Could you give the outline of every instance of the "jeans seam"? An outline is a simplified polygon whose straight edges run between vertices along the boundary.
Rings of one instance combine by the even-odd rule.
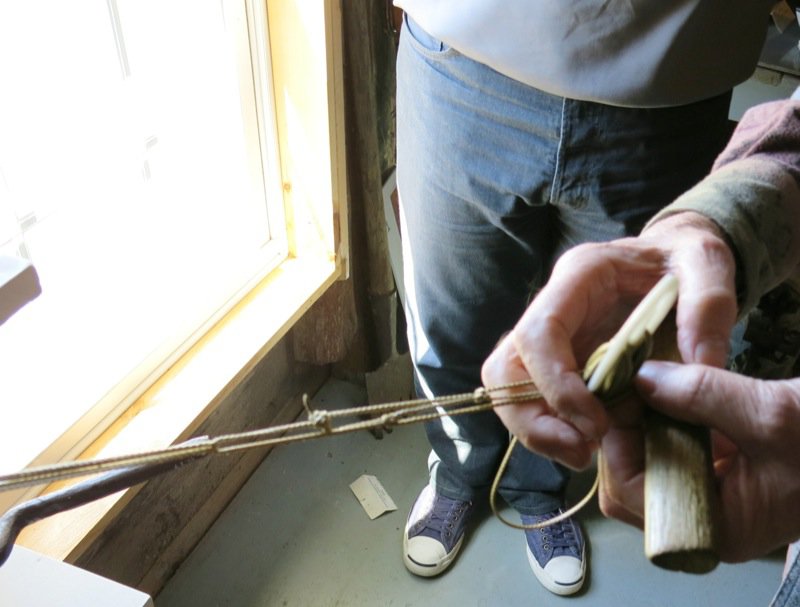
[[[789,607],[800,603],[800,553],[795,558],[779,588],[768,607]]]
[[[562,97],[561,113],[560,118],[558,143],[556,151],[555,166],[551,182],[551,186],[549,196],[549,203],[553,204],[555,200],[557,191],[560,186],[560,182],[563,172],[562,161],[563,163],[563,151],[565,136],[566,110],[567,99]]]

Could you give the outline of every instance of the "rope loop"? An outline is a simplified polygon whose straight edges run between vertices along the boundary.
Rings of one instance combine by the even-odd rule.
[[[601,382],[595,393],[607,406],[611,406],[630,391],[633,378],[641,365],[652,354],[653,342],[652,336],[648,331],[644,331],[638,343],[628,344]],[[500,482],[505,472],[513,450],[518,443],[517,437],[513,436],[497,471],[490,490],[490,506],[495,517],[509,527],[525,530],[541,529],[557,523],[577,513],[590,501],[597,491],[600,483],[600,469],[599,465],[593,485],[586,495],[572,507],[557,516],[532,525],[514,523],[503,517],[496,506],[496,498]],[[600,345],[589,358],[584,368],[583,377],[587,382],[608,350],[610,341]]]

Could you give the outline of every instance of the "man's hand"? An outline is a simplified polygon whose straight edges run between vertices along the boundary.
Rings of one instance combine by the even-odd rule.
[[[737,562],[760,556],[800,537],[800,476],[797,447],[800,442],[800,379],[780,381],[760,381],[706,366],[651,361],[644,364],[634,382],[637,390],[651,406],[669,416],[712,428],[714,440],[714,467],[720,495],[720,556],[724,561]],[[640,448],[642,441],[635,424],[618,423],[603,439],[604,481],[600,491],[601,510],[607,515],[641,526],[643,494],[643,461]]]
[[[676,274],[680,284],[677,317],[679,347],[684,360],[720,366],[725,362],[729,335],[735,321],[736,305],[734,285],[735,265],[733,256],[715,224],[700,215],[688,212],[666,217],[639,236],[606,243],[581,245],[565,253],[556,265],[549,281],[536,297],[514,329],[505,337],[485,363],[482,372],[483,384],[488,387],[532,378],[544,398],[524,404],[499,408],[496,413],[526,447],[573,468],[582,469],[590,463],[592,453],[608,430],[610,422],[604,407],[586,388],[580,370],[588,357],[599,345],[611,337],[638,302],[666,272]]]

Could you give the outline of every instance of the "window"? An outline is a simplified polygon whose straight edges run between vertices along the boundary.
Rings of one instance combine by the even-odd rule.
[[[74,456],[103,431],[216,321],[282,262],[304,256],[305,247],[323,256],[327,269],[306,292],[315,294],[341,268],[332,234],[336,187],[327,181],[327,196],[293,178],[300,164],[315,162],[307,147],[322,148],[322,161],[331,164],[330,124],[310,126],[287,77],[276,87],[273,66],[288,75],[287,54],[272,62],[267,9],[272,4],[276,23],[295,22],[315,33],[319,20],[304,20],[298,8],[248,0],[114,0],[68,3],[51,0],[41,3],[14,2],[0,4],[0,75],[4,84],[0,112],[0,254],[30,258],[40,275],[42,294],[0,327],[0,425],[0,470],[15,470],[41,458],[47,461]],[[316,133],[327,128],[326,139],[304,144],[298,130]],[[325,48],[329,31],[311,39]],[[285,44],[292,36],[283,30],[275,35]],[[292,146],[306,158],[291,161]],[[316,10],[331,3],[307,2]],[[296,232],[306,225],[311,237]],[[331,68],[324,52],[321,67]],[[302,78],[313,83],[313,72]]]

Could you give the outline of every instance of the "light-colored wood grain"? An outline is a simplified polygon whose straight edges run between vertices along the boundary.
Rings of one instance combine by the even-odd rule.
[[[646,423],[645,446],[645,553],[654,564],[665,569],[695,573],[706,573],[713,570],[719,562],[717,546],[716,496],[713,478],[709,430],[669,418],[649,410]],[[674,317],[670,316],[656,334],[652,359],[681,361],[677,347]]]
[[[267,11],[282,182],[289,229],[290,254],[300,256],[313,252],[321,251],[342,265],[342,275],[347,276],[348,238],[348,211],[345,148],[342,24],[340,0],[266,0]]]

